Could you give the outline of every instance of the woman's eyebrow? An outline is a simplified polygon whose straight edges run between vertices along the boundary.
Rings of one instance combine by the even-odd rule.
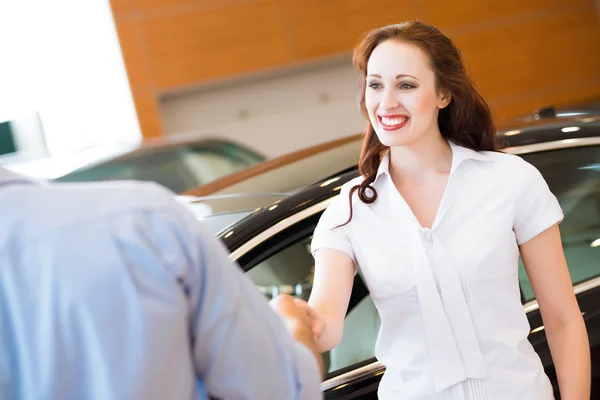
[[[396,75],[395,79],[399,79],[404,77],[408,77],[412,78],[416,80],[418,80],[417,78],[411,75],[407,74],[400,74]],[[377,74],[370,74],[367,76],[382,79],[381,75]]]

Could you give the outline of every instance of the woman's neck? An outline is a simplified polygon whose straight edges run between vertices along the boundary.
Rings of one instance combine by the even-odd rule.
[[[442,173],[447,175],[450,171],[452,162],[452,150],[448,142],[440,135],[431,135],[429,140],[422,140],[402,146],[392,147],[390,150],[390,163],[389,167],[390,173],[394,179],[416,181],[414,182],[422,181],[433,175]]]

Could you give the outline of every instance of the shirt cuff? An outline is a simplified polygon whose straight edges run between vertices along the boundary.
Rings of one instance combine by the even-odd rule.
[[[536,224],[529,223],[526,230],[524,230],[517,235],[517,242],[519,246],[527,242],[557,223],[561,222],[563,220],[564,216],[561,210],[557,210],[548,213],[545,218],[539,219]]]
[[[311,252],[314,258],[316,251],[323,249],[330,249],[339,251],[347,255],[351,259],[354,264],[355,272],[356,273],[358,263],[355,257],[351,244],[346,241],[347,240],[332,238],[323,239],[313,240],[311,244]]]

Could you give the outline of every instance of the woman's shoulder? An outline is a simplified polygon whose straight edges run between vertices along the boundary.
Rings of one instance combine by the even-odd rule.
[[[488,159],[492,161],[492,169],[490,167],[487,182],[497,188],[504,188],[501,190],[507,190],[517,195],[531,190],[531,188],[539,187],[540,184],[545,184],[545,180],[538,168],[523,158],[517,155],[500,152],[486,152]]]
[[[505,174],[514,174],[518,175],[535,173],[537,170],[533,165],[518,155],[506,153],[501,151],[484,151],[483,154],[501,171]]]

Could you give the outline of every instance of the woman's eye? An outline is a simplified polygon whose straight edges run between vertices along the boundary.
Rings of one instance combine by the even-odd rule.
[[[376,82],[373,82],[369,84],[369,88],[374,89],[378,89],[382,86],[380,84]]]
[[[415,88],[415,86],[411,84],[406,82],[402,82],[399,86],[399,88],[404,89],[411,89]]]

